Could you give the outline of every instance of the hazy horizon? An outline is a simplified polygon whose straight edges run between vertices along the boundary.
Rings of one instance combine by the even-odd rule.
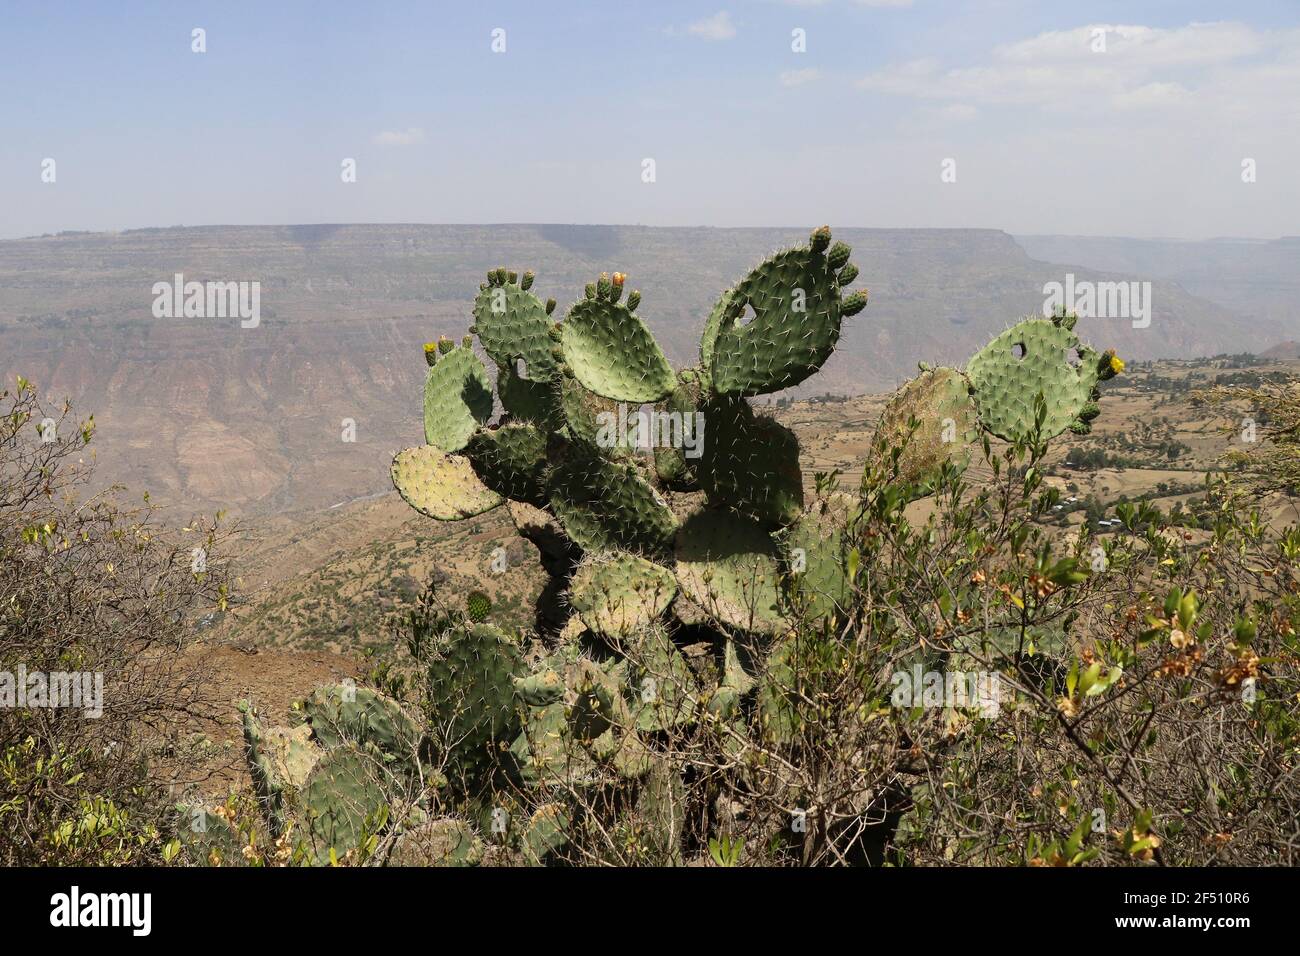
[[[222,229],[357,226],[493,227],[498,226],[559,226],[589,228],[615,227],[620,228],[758,230],[790,229],[804,232],[807,224],[771,223],[721,226],[699,223],[661,224],[634,222],[570,222],[533,220],[487,221],[364,220],[346,221],[320,220],[292,222],[237,222],[223,221],[133,226],[116,229],[66,229],[52,232],[6,237],[0,241],[18,241],[76,235],[109,235],[145,231],[175,229]],[[1237,236],[1213,235],[1190,237],[1151,235],[1124,235],[1112,233],[1052,232],[1019,232],[996,226],[916,226],[881,224],[865,225],[842,222],[833,224],[841,229],[895,231],[987,231],[1004,233],[1014,238],[1049,236],[1085,239],[1117,239],[1140,242],[1170,242],[1179,243],[1218,242],[1263,243],[1300,238],[1300,232],[1267,236]]]

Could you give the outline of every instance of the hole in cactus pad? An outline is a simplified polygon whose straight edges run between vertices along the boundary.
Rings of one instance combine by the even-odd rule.
[[[1082,356],[1077,348],[1073,348],[1064,350],[1064,357],[1067,364],[1074,368],[1078,368],[1082,363]]]
[[[1026,349],[1024,343],[1017,343],[1012,346],[1011,353],[1018,360],[1023,360],[1026,354]]]
[[[751,303],[746,302],[741,312],[737,317],[735,321],[736,327],[744,327],[751,323],[756,317],[756,313]]]
[[[525,359],[521,358],[517,358],[515,362],[515,372],[517,377],[523,379],[527,379],[527,365]]]

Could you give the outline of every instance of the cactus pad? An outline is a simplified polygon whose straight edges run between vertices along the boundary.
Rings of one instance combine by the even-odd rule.
[[[424,394],[424,424],[426,441],[448,454],[461,450],[475,430],[492,417],[493,405],[491,385],[482,363],[468,346],[460,346],[439,354],[436,363],[430,368],[426,378]]]
[[[509,416],[511,421],[532,423],[547,428],[554,427],[558,412],[557,405],[556,382],[552,380],[537,381],[519,377],[512,364],[499,367],[497,382],[498,396],[504,410]]]
[[[843,541],[843,519],[809,511],[781,535],[787,572],[786,590],[796,602],[801,602],[812,618],[826,617],[849,606],[853,589],[847,575]]]
[[[446,742],[456,742],[453,754],[455,768],[467,777],[478,778],[491,772],[498,763],[501,753],[519,733],[514,677],[523,675],[524,669],[519,648],[498,629],[485,623],[454,632],[440,648],[441,653],[429,667],[430,706],[435,726],[446,733]]]
[[[432,445],[404,449],[395,456],[391,468],[393,484],[404,500],[422,514],[439,520],[450,521],[463,519],[489,511],[502,503],[502,497],[481,482],[468,459],[457,455],[445,455]]]
[[[718,302],[706,327],[702,358],[707,357],[714,390],[722,394],[751,395],[772,392],[798,384],[819,370],[834,349],[840,334],[842,317],[862,308],[857,298],[842,302],[836,270],[816,232],[810,245],[781,251],[760,264]],[[708,344],[712,324],[716,323],[716,337]]]
[[[581,384],[595,394],[616,401],[640,403],[655,402],[666,397],[676,384],[673,371],[648,329],[626,305],[608,299],[593,298],[579,300],[570,310],[562,328],[562,346],[565,361]]]
[[[873,450],[903,448],[898,461],[899,479],[915,484],[923,496],[933,490],[939,471],[945,463],[951,463],[959,473],[969,465],[973,445],[979,438],[979,425],[968,381],[960,372],[947,368],[926,369],[901,389],[886,406],[877,429]],[[914,432],[909,429],[909,420],[914,417],[919,423]]]
[[[552,324],[544,305],[536,295],[498,272],[489,273],[488,287],[482,289],[476,298],[473,310],[477,335],[485,351],[501,368],[512,367],[521,358],[525,364],[525,377],[534,382],[550,381],[558,371],[552,353],[554,344],[550,336]]]
[[[708,510],[696,514],[683,524],[676,537],[676,574],[683,592],[715,619],[731,627],[762,634],[776,634],[789,626],[781,608],[780,573],[775,544],[770,536],[754,521],[722,512]]]
[[[528,423],[516,423],[489,430],[480,430],[473,435],[466,446],[465,454],[473,464],[475,472],[487,488],[503,497],[540,506],[546,502],[547,434]]]
[[[787,524],[803,511],[803,489],[798,440],[792,432],[771,418],[756,415],[744,398],[714,397],[701,406],[707,432],[697,470],[700,484],[710,504],[732,510],[767,524]]]
[[[677,584],[671,572],[651,562],[631,554],[605,554],[586,558],[580,566],[571,585],[571,602],[589,629],[612,639],[624,639],[659,618],[671,603],[677,592]]]
[[[677,522],[667,505],[649,485],[636,465],[630,461],[614,462],[597,455],[584,454],[578,445],[571,445],[567,459],[552,472],[550,505],[569,537],[585,550],[611,550],[622,548],[654,555],[668,552]]]
[[[975,400],[982,425],[993,434],[1010,442],[1030,438],[1035,425],[1035,398],[1041,393],[1047,407],[1040,437],[1047,440],[1067,430],[1088,431],[1089,406],[1095,401],[1098,378],[1098,354],[1080,341],[1067,322],[1056,319],[1029,318],[1006,330],[972,357],[965,371],[975,389]]]
[[[386,804],[383,772],[376,762],[355,747],[346,746],[332,751],[317,764],[299,795],[304,810],[311,844],[317,863],[328,862],[331,848],[339,858],[359,846],[368,819]]]
[[[412,867],[423,866],[448,867],[476,866],[483,856],[483,844],[464,821],[451,818],[427,820],[401,834],[396,841],[389,861],[392,865]]]
[[[319,687],[303,701],[302,709],[316,739],[330,751],[349,743],[362,747],[372,743],[379,751],[412,764],[420,748],[423,736],[419,723],[394,700],[369,689],[342,684]]]

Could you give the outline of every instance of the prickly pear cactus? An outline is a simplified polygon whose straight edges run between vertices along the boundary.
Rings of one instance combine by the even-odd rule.
[[[432,819],[423,811],[377,825],[397,828],[396,857],[465,866],[505,851],[521,864],[552,862],[591,825],[622,833],[660,862],[679,862],[687,792],[666,756],[670,733],[718,722],[751,721],[777,745],[798,733],[797,640],[804,623],[837,624],[853,613],[860,556],[851,537],[865,501],[832,494],[805,481],[797,437],[749,400],[798,384],[816,373],[833,352],[845,323],[867,305],[849,249],[822,226],[805,243],[770,256],[722,294],[704,322],[698,365],[674,373],[640,312],[641,296],[622,273],[602,273],[557,322],[554,303],[533,293],[534,273],[492,269],[474,301],[473,338],[426,346],[425,445],[399,451],[392,464],[393,485],[416,511],[443,522],[475,517],[506,501],[517,532],[537,545],[561,614],[539,619],[537,641],[483,623],[491,604],[483,594],[468,595],[464,614],[419,661],[427,679],[426,723],[413,729],[397,705],[361,696],[346,707],[327,694],[304,706],[311,737],[288,738],[251,724],[248,751],[264,804],[285,826],[302,825],[313,854],[368,836],[380,807],[413,779],[439,790],[438,808],[456,807],[465,817]],[[1096,413],[1097,385],[1123,365],[1079,342],[1071,316],[1024,320],[999,336],[961,369],[927,367],[887,405],[863,483],[899,484],[912,498],[933,493],[945,474],[960,473],[984,441],[1042,439],[1086,427]],[[600,795],[593,803],[617,808],[611,821],[574,813],[560,796],[578,789]],[[495,396],[480,352],[495,364]]]

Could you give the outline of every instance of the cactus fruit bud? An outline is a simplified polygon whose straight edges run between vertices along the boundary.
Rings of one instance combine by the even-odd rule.
[[[641,300],[641,293],[637,290],[633,290],[628,294],[627,307],[629,311],[635,311]]]
[[[445,336],[440,336],[437,345],[439,353],[444,353],[444,354],[453,350],[455,346],[451,339]]]
[[[829,225],[823,225],[812,232],[810,239],[811,249],[816,252],[820,252],[824,250],[829,246],[831,238],[831,233]]]
[[[498,267],[495,273],[495,284],[500,285],[504,285],[507,279],[507,270],[503,267]]]
[[[1100,408],[1098,404],[1094,402],[1087,402],[1080,411],[1078,417],[1085,422],[1089,422],[1096,418],[1100,413]]]
[[[517,282],[518,278],[517,272],[513,271],[509,271],[507,274],[507,279],[509,283],[513,284]]]
[[[1074,313],[1068,313],[1062,308],[1059,312],[1055,312],[1051,317],[1051,321],[1057,326],[1069,330],[1073,330],[1077,322],[1078,316]]]
[[[557,304],[555,298],[548,298],[548,299],[545,305],[545,311],[548,316],[552,314]]]
[[[849,285],[858,277],[859,271],[858,267],[854,263],[849,263],[839,272],[838,279],[838,283],[841,287],[845,287]]]
[[[424,354],[426,362],[429,366],[433,366],[436,362],[437,358],[438,347],[437,343],[431,342],[426,342],[423,346]]]
[[[584,289],[584,294],[587,299],[596,299],[597,287],[596,283],[588,283]]]
[[[827,254],[828,264],[832,270],[839,270],[847,264],[851,254],[851,247],[839,240],[832,246]]]
[[[551,354],[556,363],[563,362],[564,358],[563,348],[557,346],[551,349]]]
[[[611,297],[612,289],[612,283],[608,274],[603,272],[600,275],[596,285],[596,290],[597,298],[603,300],[607,300]]]
[[[612,282],[615,287],[621,289],[624,285],[626,279],[626,275],[620,272],[615,272],[612,277]]]
[[[1098,376],[1100,380],[1105,381],[1114,377],[1124,370],[1125,363],[1115,354],[1114,350],[1108,350],[1102,354],[1098,363]]]
[[[487,619],[491,611],[492,603],[489,597],[481,591],[474,590],[468,594],[466,600],[466,614],[472,622],[479,623]]]
[[[490,286],[488,282],[484,281],[479,284],[480,291],[486,291]]]
[[[465,348],[472,348],[473,339],[472,335],[467,335],[462,337],[461,345]]]
[[[548,328],[548,334],[552,341],[559,343],[561,340],[562,334],[560,325],[557,322]]]
[[[856,314],[864,309],[867,303],[868,295],[866,290],[859,290],[841,299],[841,315],[846,316],[851,316]]]
[[[535,278],[535,274],[533,270],[527,270],[522,274],[522,279],[520,284],[522,289],[526,291],[531,288]]]

